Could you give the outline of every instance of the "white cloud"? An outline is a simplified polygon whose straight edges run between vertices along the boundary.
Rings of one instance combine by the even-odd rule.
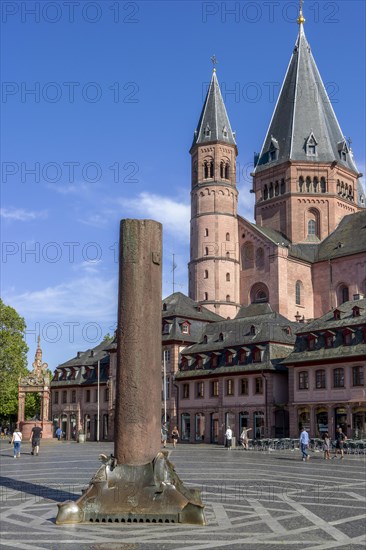
[[[46,211],[27,211],[23,209],[19,208],[0,208],[0,215],[2,218],[14,221],[30,221],[38,219],[43,219],[47,218],[48,214]]]
[[[4,301],[16,309],[25,318],[35,319],[46,318],[50,321],[68,321],[76,319],[90,321],[110,321],[116,318],[117,310],[117,278],[105,279],[99,276],[86,275],[68,282],[34,291],[26,291],[21,294],[13,292],[4,292]]]
[[[153,219],[162,223],[165,230],[181,240],[186,242],[189,237],[190,205],[185,203],[176,201],[168,197],[142,192],[137,198],[129,199],[118,199],[119,204],[134,215],[141,217]]]

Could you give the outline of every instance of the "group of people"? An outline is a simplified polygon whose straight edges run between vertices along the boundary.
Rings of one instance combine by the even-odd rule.
[[[344,443],[347,438],[343,432],[341,427],[338,427],[336,433],[336,438],[335,455],[331,458],[335,459],[340,453],[340,459],[344,459]],[[309,456],[307,451],[310,443],[309,435],[304,426],[300,435],[300,448],[302,455],[302,459],[304,462],[310,460],[310,456]],[[323,437],[322,435],[323,445],[324,459],[327,460],[331,459],[330,453],[331,447],[331,440],[328,432],[324,432]]]
[[[166,423],[163,423],[161,430],[161,442],[164,448],[166,448],[168,437],[168,429]],[[171,438],[173,443],[173,447],[175,448],[179,438],[179,434],[178,427],[176,426],[175,425],[171,433]]]
[[[42,428],[35,423],[32,429],[29,441],[31,442],[31,455],[35,455],[38,456],[39,452],[40,445],[40,441],[42,436]],[[21,444],[23,438],[22,433],[17,427],[14,431],[12,437],[11,443],[13,444],[13,449],[14,459],[20,459]]]

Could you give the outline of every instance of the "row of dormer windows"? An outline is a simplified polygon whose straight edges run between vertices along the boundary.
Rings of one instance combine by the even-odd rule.
[[[302,338],[302,348],[309,351],[322,348],[333,348],[335,344],[348,346],[353,344],[356,340],[357,328],[346,327],[341,330],[330,330],[320,333],[310,333]],[[362,340],[366,343],[366,328],[363,328],[363,333]]]
[[[332,368],[332,388],[345,388],[345,368]],[[364,370],[363,366],[352,367],[352,373],[351,384],[353,387],[364,386]],[[327,378],[325,369],[319,369],[315,371],[315,376],[313,382],[314,389],[327,389]],[[310,374],[307,370],[298,372],[298,390],[308,390],[310,387]]]
[[[259,363],[263,361],[264,350],[262,346],[242,349],[237,352],[234,350],[228,350],[221,352],[209,352],[209,354],[202,353],[195,355],[189,360],[187,357],[183,356],[181,362],[181,370],[212,369],[218,368],[220,366],[227,366],[244,365],[250,363]],[[207,336],[205,336],[204,343],[207,343]]]

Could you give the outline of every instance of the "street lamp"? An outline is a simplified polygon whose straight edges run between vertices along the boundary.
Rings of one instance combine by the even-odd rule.
[[[163,353],[163,391],[164,411],[164,423],[166,426],[167,418],[167,401],[166,396],[167,398],[166,391],[166,350],[164,350]]]
[[[98,360],[97,367],[97,427],[96,434],[97,442],[99,442],[100,436],[100,360]]]

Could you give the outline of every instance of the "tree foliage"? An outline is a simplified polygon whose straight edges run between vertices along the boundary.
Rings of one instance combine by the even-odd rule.
[[[17,415],[18,407],[18,382],[19,376],[23,376],[28,374],[27,365],[27,355],[28,347],[24,339],[26,325],[24,320],[12,307],[5,305],[0,298],[0,399],[0,418]]]

